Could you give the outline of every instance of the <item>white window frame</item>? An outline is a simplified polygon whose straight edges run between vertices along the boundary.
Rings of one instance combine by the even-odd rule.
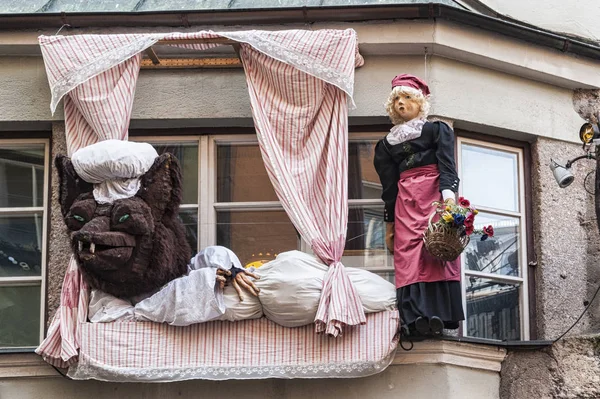
[[[198,166],[199,170],[198,199],[198,204],[183,204],[180,208],[181,210],[198,208],[198,246],[197,250],[216,244],[216,225],[217,211],[222,210],[253,211],[274,210],[283,211],[284,209],[280,201],[235,202],[217,202],[217,191],[215,190],[217,178],[217,145],[258,145],[258,140],[255,134],[218,134],[212,135],[173,136],[140,136],[132,137],[131,141],[140,141],[152,143],[198,143]],[[375,141],[381,138],[381,132],[360,132],[349,134],[349,143],[368,140]],[[349,207],[368,206],[383,207],[383,200],[379,199],[349,199]],[[393,256],[386,252],[385,267],[363,267],[375,273],[393,273]],[[302,240],[300,244],[300,250],[311,254],[310,245]],[[211,226],[211,228],[203,228],[203,226]]]
[[[487,207],[474,203],[473,206],[480,211],[490,214],[513,217],[519,219],[520,254],[520,277],[473,271],[468,271],[462,266],[461,273],[463,308],[466,316],[462,326],[463,336],[468,337],[468,323],[466,289],[466,279],[470,276],[485,278],[497,282],[513,284],[519,287],[520,338],[522,340],[530,340],[528,273],[527,250],[527,222],[524,180],[524,156],[522,148],[492,143],[486,141],[457,136],[457,154],[456,158],[459,177],[462,182],[462,145],[464,144],[511,153],[517,155],[518,200],[519,208],[518,212],[503,210]],[[464,253],[461,257],[462,265],[466,264]],[[459,189],[459,195],[462,195],[462,183]]]
[[[32,215],[36,213],[42,213],[41,240],[40,244],[41,254],[41,271],[40,276],[18,277],[0,277],[0,287],[31,286],[35,286],[31,283],[39,283],[40,287],[40,292],[39,337],[38,344],[34,346],[12,347],[0,347],[0,350],[14,350],[34,348],[37,347],[44,337],[45,325],[46,285],[47,255],[48,209],[49,171],[50,171],[49,139],[0,139],[0,146],[5,145],[9,146],[26,145],[44,145],[44,172],[43,193],[41,193],[43,199],[41,207],[8,207],[0,208],[0,216],[11,215]]]

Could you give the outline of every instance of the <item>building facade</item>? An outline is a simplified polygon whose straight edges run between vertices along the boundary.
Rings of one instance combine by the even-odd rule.
[[[594,160],[580,160],[571,168],[577,180],[565,190],[558,187],[548,166],[551,158],[563,162],[584,154],[577,134],[584,121],[573,109],[574,89],[600,89],[600,47],[588,38],[560,34],[490,16],[481,3],[444,1],[428,4],[339,5],[277,8],[202,10],[180,12],[129,7],[126,14],[110,14],[105,10],[73,9],[74,5],[55,3],[38,13],[14,12],[0,15],[0,147],[0,397],[79,397],[84,393],[104,397],[195,397],[201,391],[208,397],[318,397],[325,392],[334,397],[366,397],[523,398],[535,391],[542,397],[590,397],[600,386],[594,366],[598,355],[594,338],[578,338],[548,346],[577,320],[592,299],[600,280],[596,261],[600,255],[600,242],[594,207]],[[457,163],[462,194],[481,210],[478,222],[495,226],[496,240],[472,242],[463,256],[463,306],[467,315],[457,337],[417,343],[412,351],[399,350],[392,365],[380,375],[354,380],[281,380],[216,382],[198,381],[152,385],[68,381],[33,354],[58,306],[62,281],[71,251],[60,210],[54,155],[66,153],[63,107],[53,116],[49,111],[50,93],[37,39],[39,34],[54,35],[62,25],[62,34],[268,29],[355,29],[365,64],[355,72],[355,108],[349,115],[349,225],[343,264],[368,269],[394,281],[392,260],[385,249],[381,189],[372,164],[374,143],[390,129],[383,105],[390,90],[390,80],[399,73],[411,73],[425,78],[432,92],[431,119],[442,119],[454,127]],[[150,142],[160,152],[173,152],[183,164],[184,198],[180,212],[192,249],[216,244],[231,247],[245,265],[270,260],[279,252],[295,249],[311,251],[298,236],[271,187],[258,148],[243,69],[239,68],[143,68],[138,79],[129,139]],[[569,336],[592,334],[600,329],[600,306],[596,301],[570,331]],[[160,58],[191,58],[186,51],[172,53],[156,46]],[[210,55],[235,57],[235,52]],[[585,373],[571,372],[575,365]]]

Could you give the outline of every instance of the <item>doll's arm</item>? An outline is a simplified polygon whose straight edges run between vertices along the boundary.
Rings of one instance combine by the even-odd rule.
[[[454,132],[448,125],[442,122],[435,122],[436,128],[434,130],[435,140],[437,144],[436,154],[438,162],[438,166],[440,173],[440,191],[443,195],[445,201],[449,198],[454,199],[455,195],[454,194],[458,192],[459,180],[456,170],[454,151]]]
[[[398,194],[399,167],[392,157],[383,140],[380,140],[375,147],[374,164],[376,170],[379,176],[382,187],[382,195],[381,197],[385,204],[384,215],[384,221],[393,223],[394,221],[396,199]]]

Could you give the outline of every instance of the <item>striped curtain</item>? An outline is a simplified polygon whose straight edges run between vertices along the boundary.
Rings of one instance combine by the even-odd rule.
[[[128,140],[128,129],[142,54],[138,53],[119,65],[99,74],[77,86],[64,97],[67,154],[71,155],[77,150],[100,141],[111,139]],[[58,367],[68,367],[76,361],[80,345],[81,323],[87,322],[88,300],[88,288],[79,271],[76,261],[72,254],[62,287],[60,305],[52,321],[46,338],[36,350],[46,361]]]
[[[360,299],[340,261],[345,245],[348,211],[347,174],[348,168],[348,110],[346,93],[336,86],[268,56],[248,45],[242,45],[240,54],[245,68],[255,126],[264,163],[273,186],[286,212],[304,240],[310,244],[313,251],[321,260],[330,266],[326,276],[315,322],[317,331],[338,337],[342,332],[343,326],[364,324],[366,320]]]

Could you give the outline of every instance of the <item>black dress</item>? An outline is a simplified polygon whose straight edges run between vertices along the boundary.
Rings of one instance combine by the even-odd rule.
[[[385,138],[379,141],[375,147],[374,164],[382,185],[382,199],[385,203],[384,218],[385,222],[394,222],[396,200],[398,196],[398,184],[400,173],[410,169],[428,165],[437,165],[439,170],[439,191],[448,189],[456,193],[458,189],[459,180],[456,170],[454,154],[454,134],[451,128],[443,122],[425,122],[420,137],[392,146]],[[450,329],[458,328],[460,320],[464,320],[464,315],[462,307],[462,291],[460,281],[438,281],[434,282],[418,282],[397,288],[397,297],[400,314],[403,325],[412,327],[418,317],[430,318],[437,315],[444,323],[444,327]]]

